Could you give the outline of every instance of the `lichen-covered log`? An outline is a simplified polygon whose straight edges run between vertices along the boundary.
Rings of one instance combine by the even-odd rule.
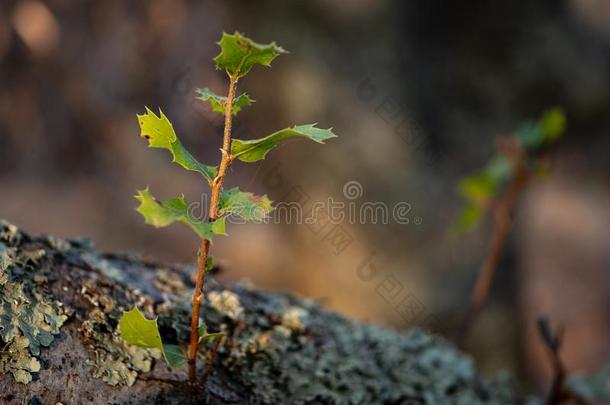
[[[200,361],[200,376],[208,375],[206,389],[189,387],[184,369],[170,370],[160,358],[160,352],[126,345],[117,334],[117,323],[122,312],[136,305],[150,316],[158,316],[164,341],[183,345],[188,339],[190,282],[189,269],[146,262],[134,256],[99,254],[90,242],[61,240],[51,237],[32,238],[6,222],[0,222],[0,403],[62,404],[151,404],[229,403],[408,404],[510,404],[523,402],[506,375],[485,381],[479,377],[471,360],[441,339],[418,330],[399,333],[352,321],[322,309],[314,302],[299,299],[287,294],[260,291],[246,285],[223,286],[212,280],[208,284],[205,318],[209,331],[225,331],[225,338],[202,345],[201,358],[216,353],[213,369],[206,370],[205,361]]]

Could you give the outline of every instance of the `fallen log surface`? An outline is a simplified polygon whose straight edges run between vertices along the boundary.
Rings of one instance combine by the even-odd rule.
[[[122,312],[136,305],[150,317],[157,316],[164,342],[184,345],[188,340],[190,300],[193,285],[188,267],[152,263],[130,254],[101,254],[86,240],[63,240],[48,236],[32,237],[7,222],[0,222],[0,404],[202,404],[276,403],[341,404],[503,404],[524,403],[508,375],[502,374],[486,380],[480,377],[472,360],[443,339],[417,329],[399,333],[348,319],[323,309],[317,303],[284,293],[263,291],[246,284],[222,285],[211,277],[206,287],[206,300],[203,312],[208,331],[224,331],[226,337],[202,344],[199,377],[207,376],[206,388],[189,386],[186,382],[186,368],[169,369],[157,351],[128,345],[118,335],[117,324]],[[204,358],[216,352],[212,368],[206,370]]]

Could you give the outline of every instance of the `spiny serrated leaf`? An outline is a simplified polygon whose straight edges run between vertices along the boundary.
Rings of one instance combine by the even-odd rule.
[[[173,345],[163,345],[157,323],[157,319],[149,320],[135,307],[130,311],[124,312],[119,322],[119,332],[122,338],[128,343],[137,346],[152,349],[157,349],[163,352],[164,357],[168,363],[172,368],[181,366],[186,363],[185,356],[180,347]]]
[[[203,101],[208,101],[213,111],[217,112],[224,115],[225,111],[225,105],[227,101],[227,97],[218,95],[213,92],[207,88],[199,88],[195,91],[200,95],[196,98]],[[242,107],[249,106],[255,101],[250,98],[246,93],[244,93],[234,99],[233,104],[232,110],[232,114],[235,115],[240,111]]]
[[[258,196],[248,192],[243,192],[236,188],[222,190],[220,200],[220,212],[224,215],[236,215],[247,221],[261,221],[266,218],[269,213],[273,210],[272,202],[266,195]]]
[[[147,138],[150,147],[166,149],[170,151],[173,157],[173,161],[179,164],[186,169],[197,172],[204,176],[210,182],[217,174],[217,168],[206,165],[196,160],[182,145],[175,132],[171,123],[160,109],[158,116],[146,106],[146,113],[141,115],[137,115],[141,130],[141,137]]]
[[[273,42],[269,44],[260,44],[255,42],[236,31],[233,35],[224,33],[218,44],[222,50],[214,59],[217,69],[224,70],[231,76],[242,77],[248,73],[254,64],[259,64],[265,66],[270,66],[270,64],[279,54],[288,53]]]
[[[187,360],[184,352],[179,346],[170,344],[163,345],[163,350],[164,356],[167,362],[171,368],[176,368],[185,365],[187,362]]]
[[[179,222],[187,225],[196,232],[200,238],[211,240],[214,235],[225,235],[225,221],[224,217],[212,222],[204,222],[194,218],[189,211],[188,205],[183,196],[160,202],[154,198],[148,189],[138,191],[138,194],[134,197],[141,203],[136,210],[145,218],[145,222],[158,228],[167,226],[175,222]]]
[[[284,129],[267,136],[263,138],[251,140],[244,140],[234,139],[232,142],[231,153],[233,157],[245,162],[253,162],[264,159],[268,152],[276,147],[282,140],[293,137],[304,137],[319,143],[323,144],[325,140],[337,137],[332,131],[332,128],[328,129],[315,128],[315,124],[307,124]]]
[[[118,324],[120,335],[127,343],[142,347],[163,350],[163,346],[156,319],[150,320],[145,317],[136,306],[130,311],[124,312]]]

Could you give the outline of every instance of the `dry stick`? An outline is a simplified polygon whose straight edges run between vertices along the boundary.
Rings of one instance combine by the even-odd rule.
[[[211,192],[208,222],[212,222],[218,218],[218,206],[224,179],[232,161],[230,149],[233,103],[235,96],[237,83],[238,79],[237,75],[230,76],[229,90],[226,103],[224,103],[225,113],[225,121],[223,141],[223,146],[221,150],[221,161],[217,175],[211,182]],[[203,290],[206,268],[205,268],[211,242],[207,239],[202,239],[200,250],[198,256],[198,270],[192,302],[193,309],[192,312],[190,338],[190,342],[188,354],[189,376],[189,382],[195,385],[197,378],[197,370],[196,366],[197,352],[199,341],[199,319],[200,305],[203,298]]]
[[[510,144],[505,139],[506,143],[499,142],[499,146],[512,162],[512,173],[510,182],[504,195],[495,207],[494,212],[495,223],[492,237],[487,255],[479,271],[468,311],[457,334],[456,342],[458,347],[462,348],[467,335],[482,307],[485,302],[507,239],[512,225],[511,213],[519,197],[529,178],[529,174],[524,161],[524,153],[520,146],[514,144]]]
[[[549,356],[552,363],[554,376],[547,399],[545,403],[549,405],[559,404],[564,396],[563,390],[563,386],[565,378],[565,369],[559,355],[559,351],[561,347],[563,339],[563,327],[558,328],[556,332],[553,332],[548,319],[544,317],[540,317],[538,320],[538,330],[542,340],[548,350]]]

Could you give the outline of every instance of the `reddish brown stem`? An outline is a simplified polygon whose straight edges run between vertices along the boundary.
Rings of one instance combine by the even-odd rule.
[[[231,164],[232,158],[230,152],[231,135],[233,104],[235,97],[237,82],[237,76],[229,76],[230,80],[228,96],[225,105],[225,123],[223,141],[223,146],[221,150],[221,160],[217,176],[210,183],[211,189],[210,204],[208,218],[208,222],[212,222],[219,217],[218,208],[222,188],[225,176]],[[197,380],[197,368],[196,364],[199,341],[199,317],[201,302],[205,296],[203,290],[205,281],[206,263],[209,253],[210,241],[203,238],[198,256],[198,267],[194,295],[193,293],[192,304],[193,308],[191,322],[190,341],[187,359],[189,368],[189,382],[194,385]]]
[[[196,363],[199,335],[198,331],[199,327],[199,319],[200,307],[203,296],[203,288],[205,281],[205,266],[209,249],[209,240],[205,239],[201,241],[201,246],[198,255],[198,267],[196,285],[192,300],[192,312],[190,336],[190,343],[188,353],[189,377],[189,381],[191,384],[195,384],[197,379],[197,372]]]
[[[529,178],[529,173],[524,161],[524,154],[520,146],[504,144],[504,148],[509,149],[504,151],[511,161],[512,167],[511,179],[505,193],[494,208],[494,225],[493,234],[486,257],[479,271],[471,297],[470,304],[457,335],[456,342],[459,347],[463,347],[466,337],[487,298],[497,268],[512,225],[511,214]]]

